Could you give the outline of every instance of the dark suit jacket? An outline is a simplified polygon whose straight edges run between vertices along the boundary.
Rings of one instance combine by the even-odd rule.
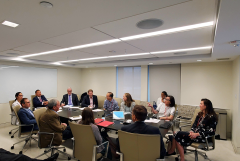
[[[87,107],[91,104],[90,103],[89,95],[86,95],[83,99],[81,106],[83,107]],[[93,95],[93,104],[95,104],[95,105],[94,109],[98,109],[98,99],[96,95]]]
[[[72,102],[73,106],[79,106],[79,102],[78,98],[76,94],[72,93]],[[63,104],[68,105],[68,94],[64,94],[66,95],[63,95],[63,99],[62,99],[61,103],[65,103]]]
[[[46,107],[46,105],[42,105],[42,101],[41,103],[40,101],[37,96],[33,98],[33,105],[35,108],[40,107]],[[42,96],[41,94],[41,98],[43,102],[46,101],[48,101],[43,94]]]
[[[157,134],[161,135],[161,134],[158,128],[153,126],[147,125],[143,122],[136,122],[133,124],[127,125],[122,127],[121,130],[124,131],[132,133],[145,134]],[[161,137],[161,148],[160,152],[161,160],[166,155],[166,151],[163,140],[162,135]]]
[[[29,112],[22,108],[21,107],[18,113],[18,116],[22,124],[27,124],[25,125],[34,124],[34,126],[33,130],[38,130],[38,126],[34,116],[32,116]],[[32,130],[32,126],[22,126],[22,127],[21,131],[24,132],[28,132]],[[30,111],[32,112],[31,109]]]
[[[66,126],[62,125],[61,124],[59,115],[54,111],[50,109],[47,109],[46,112],[45,112],[40,116],[39,121],[39,126],[40,132],[43,132],[54,133],[54,137],[52,145],[56,145],[57,146],[61,145],[62,141],[62,133],[66,128]],[[47,135],[41,134],[40,139],[41,139],[40,143],[42,148],[44,148],[51,144],[50,143],[52,139],[52,135]]]

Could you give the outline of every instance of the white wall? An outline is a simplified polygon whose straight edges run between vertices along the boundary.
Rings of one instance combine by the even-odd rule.
[[[237,57],[233,62],[233,84],[232,82],[233,91],[232,104],[233,102],[232,109],[232,142],[234,149],[236,153],[240,154],[240,137],[239,139],[240,128],[239,124],[240,120],[240,105],[239,101],[240,95],[239,96],[240,88],[240,57]]]
[[[201,98],[207,98],[211,100],[213,104],[214,108],[218,108],[227,109],[228,114],[227,123],[227,136],[231,135],[231,124],[232,120],[231,116],[232,108],[232,62],[215,62],[211,63],[205,63],[183,64],[181,66],[181,104],[199,105]]]
[[[141,101],[147,101],[148,97],[148,67],[146,64],[145,66],[141,66]]]
[[[62,99],[63,94],[66,94],[67,88],[68,86],[72,87],[73,91],[73,93],[80,94],[81,94],[81,69],[73,68],[69,68],[54,66],[45,66],[39,65],[27,64],[16,62],[14,62],[0,61],[0,64],[3,65],[14,65],[32,67],[50,68],[54,68],[57,69],[57,99],[60,100]],[[0,124],[3,123],[10,122],[10,108],[8,103],[3,103],[5,104],[0,104]],[[32,76],[26,73],[21,79],[29,79],[27,78]],[[44,76],[39,76],[39,79],[47,79],[49,78],[44,78]],[[35,91],[33,91],[33,94],[35,94]],[[12,98],[13,100],[14,98],[14,94]]]
[[[116,67],[110,67],[106,68],[88,68],[82,69],[82,71],[81,84],[78,85],[82,87],[81,91],[83,92],[81,93],[86,92],[90,89],[93,89],[95,95],[101,95],[105,96],[107,93],[108,92],[113,92],[114,96],[116,96]]]

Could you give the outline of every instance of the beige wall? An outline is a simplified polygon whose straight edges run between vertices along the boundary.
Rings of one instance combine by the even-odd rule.
[[[82,93],[88,91],[88,89],[93,89],[95,95],[101,95],[105,96],[107,92],[113,92],[113,93],[116,97],[116,67],[110,67],[108,68],[88,68],[82,69],[81,82],[82,83],[78,85],[81,85],[82,89],[81,88]]]
[[[233,90],[233,95],[232,104],[233,102],[232,111],[232,142],[234,149],[236,153],[240,154],[240,140],[239,136],[240,128],[239,124],[240,120],[240,105],[239,101],[240,81],[240,56],[233,61],[233,84],[232,82]]]
[[[67,87],[72,87],[73,91],[73,93],[80,94],[81,94],[81,69],[73,68],[69,68],[54,66],[47,66],[37,65],[27,64],[16,62],[14,62],[0,61],[0,64],[3,65],[14,65],[32,67],[50,68],[54,68],[57,69],[57,99],[60,100],[62,99],[63,94],[65,94],[67,89]],[[10,108],[8,103],[3,103],[5,104],[0,104],[0,124],[3,123],[10,122]],[[27,77],[31,77],[29,76],[27,75]],[[24,77],[24,79],[28,79],[26,78]],[[48,78],[43,78],[46,79]],[[33,93],[34,95],[34,90]],[[14,95],[13,98],[14,100]]]
[[[141,66],[141,101],[147,101],[148,97],[147,99],[148,95],[148,67],[146,64],[145,66]]]
[[[199,105],[201,98],[207,98],[211,100],[214,106],[214,108],[218,108],[227,109],[228,114],[227,125],[227,136],[231,135],[231,124],[232,120],[231,116],[232,108],[232,62],[215,62],[211,63],[205,63],[183,64],[181,66],[181,104]]]

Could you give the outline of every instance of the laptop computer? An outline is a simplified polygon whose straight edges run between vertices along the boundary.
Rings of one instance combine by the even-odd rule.
[[[124,120],[125,116],[124,118],[124,111],[113,111],[113,119],[116,120]]]

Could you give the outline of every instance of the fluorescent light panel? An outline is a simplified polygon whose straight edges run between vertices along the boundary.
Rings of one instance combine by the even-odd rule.
[[[205,27],[211,26],[215,23],[213,21],[209,21],[211,22],[208,22],[197,24],[186,26],[175,28],[164,30],[153,32],[148,33],[144,34],[136,35],[127,37],[119,38],[124,41],[129,40],[137,39],[142,38],[153,36],[161,35],[166,34],[177,32],[189,30],[194,29]]]
[[[8,21],[4,21],[2,24],[10,27],[14,27],[14,28],[18,26],[19,26],[19,24]]]
[[[181,49],[173,50],[161,51],[146,53],[139,53],[133,54],[117,55],[112,56],[100,57],[89,58],[81,59],[72,60],[64,61],[60,61],[55,63],[63,63],[74,62],[78,61],[91,60],[106,59],[112,58],[123,57],[135,56],[146,55],[155,54],[170,53],[184,51],[190,51],[201,50],[210,49],[213,47],[211,46],[206,46],[204,47],[191,48]]]
[[[36,56],[43,55],[51,54],[55,53],[68,51],[73,50],[82,49],[80,48],[85,48],[89,47],[102,45],[106,44],[115,43],[120,41],[122,40],[116,39],[112,39],[114,40],[110,40],[98,42],[94,43],[88,44],[77,46],[66,48],[54,50],[45,52],[38,53],[32,54],[21,56],[20,57],[20,58],[24,58]]]
[[[115,39],[104,41],[87,44],[83,45],[75,46],[67,48],[64,48],[56,50],[49,51],[38,53],[31,54],[27,55],[20,56],[20,58],[24,58],[36,56],[50,54],[67,51],[71,50],[75,50],[85,48],[102,45],[114,43],[119,42],[122,40],[124,41],[126,40],[130,40],[142,38],[151,36],[155,36],[165,34],[177,32],[184,31],[192,29],[196,29],[198,28],[211,26],[215,23],[213,21],[202,23],[186,26],[170,29],[154,32],[143,34],[133,36],[125,37],[117,39]]]

